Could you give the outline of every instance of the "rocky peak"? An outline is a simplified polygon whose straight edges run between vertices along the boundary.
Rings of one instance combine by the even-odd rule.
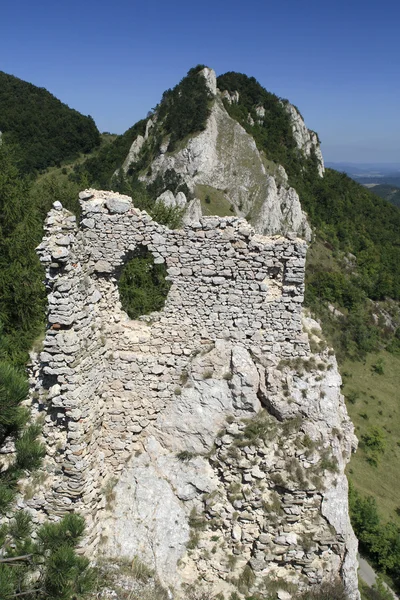
[[[296,190],[289,184],[289,179],[284,167],[269,157],[268,149],[260,149],[252,133],[254,126],[263,127],[264,122],[270,118],[270,110],[259,100],[247,115],[246,123],[240,123],[228,113],[227,107],[240,103],[241,96],[238,90],[218,90],[216,74],[212,69],[205,67],[194,75],[204,77],[210,97],[208,118],[198,130],[170,147],[170,135],[162,134],[162,124],[165,119],[163,104],[158,108],[154,117],[148,122],[145,135],[136,138],[123,165],[125,172],[136,170],[138,178],[148,186],[156,181],[165,180],[165,187],[158,196],[159,202],[166,198],[165,191],[176,194],[179,189],[171,189],[167,181],[170,172],[181,182],[179,187],[189,192],[188,200],[196,199],[204,214],[238,215],[246,218],[260,234],[294,233],[310,240],[311,230]],[[282,102],[283,109],[289,114],[294,140],[306,161],[313,154],[317,158],[318,172],[322,177],[324,169],[323,162],[316,134],[307,129],[298,111],[290,103]],[[143,155],[151,156],[150,161],[143,166]]]
[[[200,71],[200,74],[205,78],[207,85],[208,89],[212,95],[214,97],[217,93],[217,79],[215,71],[210,68],[206,67]]]

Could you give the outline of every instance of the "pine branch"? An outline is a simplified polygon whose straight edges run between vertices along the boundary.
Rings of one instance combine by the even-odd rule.
[[[19,556],[15,557],[5,558],[0,558],[0,563],[12,563],[18,561],[29,561],[33,555],[34,554],[28,554],[26,555]]]
[[[34,589],[22,592],[17,593],[10,596],[8,597],[11,598],[20,597],[26,595],[38,592],[45,594],[44,590],[40,589],[42,588],[36,588],[38,589]]]

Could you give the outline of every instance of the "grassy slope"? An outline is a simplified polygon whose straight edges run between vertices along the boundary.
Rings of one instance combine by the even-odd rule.
[[[357,392],[358,396],[354,403],[347,401],[347,408],[356,429],[356,434],[360,441],[358,451],[353,457],[348,468],[348,474],[355,487],[364,495],[371,495],[376,498],[381,515],[384,520],[395,519],[400,526],[400,515],[396,512],[400,506],[400,356],[381,351],[367,356],[364,362],[345,360],[341,366],[344,385],[343,392],[347,397],[353,397],[352,392]],[[381,455],[377,468],[367,462],[362,437],[372,426],[378,426],[385,432],[386,446],[385,452]],[[373,371],[373,367],[379,359],[383,360],[384,368],[384,373],[380,375]]]
[[[233,216],[235,213],[233,208],[227,199],[223,191],[206,185],[198,184],[195,190],[195,196],[201,200],[202,213],[206,216],[212,215],[225,216]]]

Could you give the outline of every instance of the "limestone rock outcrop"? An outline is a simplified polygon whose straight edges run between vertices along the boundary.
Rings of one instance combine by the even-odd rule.
[[[174,172],[187,187],[193,196],[200,197],[214,191],[221,202],[239,216],[244,217],[253,225],[257,233],[265,235],[285,234],[292,231],[309,241],[311,232],[306,215],[302,210],[299,197],[295,189],[289,186],[287,175],[283,167],[268,160],[264,153],[259,151],[253,138],[240,124],[229,115],[223,104],[223,98],[231,104],[239,100],[239,93],[218,92],[215,72],[207,67],[202,72],[213,99],[211,112],[204,130],[190,137],[182,147],[173,152],[168,152],[168,140],[162,139],[157,155],[151,163],[150,174],[142,173],[139,178],[146,184],[150,184],[168,172]],[[313,150],[318,157],[320,174],[323,174],[323,161],[316,135],[309,131],[295,108],[287,104],[292,119],[294,136],[300,150],[307,158]],[[145,139],[139,135],[132,145],[130,152],[123,165],[125,171],[137,162]],[[265,116],[265,109],[261,106],[256,109],[259,120]]]
[[[46,268],[48,292],[48,327],[41,354],[32,356],[32,409],[44,416],[43,434],[48,452],[43,471],[47,477],[19,507],[28,507],[37,523],[75,509],[86,516],[88,531],[83,550],[91,556],[138,558],[155,569],[163,585],[173,590],[176,598],[184,597],[185,585],[198,585],[214,595],[220,592],[228,598],[246,573],[247,595],[261,589],[268,581],[307,588],[340,575],[352,600],[357,600],[356,541],[349,522],[344,467],[356,442],[340,391],[340,378],[333,354],[326,346],[316,323],[302,316],[306,243],[293,235],[263,237],[239,217],[200,217],[180,230],[168,230],[134,207],[130,197],[88,189],[80,195],[83,215],[80,223],[58,203],[47,217],[45,236],[37,251]],[[130,321],[119,301],[118,281],[123,265],[143,246],[152,253],[155,263],[165,263],[172,284],[162,311]],[[311,353],[309,339],[318,350]]]
[[[287,185],[287,178],[283,168],[277,169],[275,177],[267,172],[265,159],[257,148],[253,138],[247,133],[243,127],[228,115],[220,99],[217,98],[213,105],[206,129],[188,140],[185,147],[175,153],[160,153],[152,163],[151,176],[141,177],[150,184],[159,174],[164,175],[169,170],[176,172],[194,195],[203,186],[218,190],[235,209],[236,214],[246,217],[254,226],[258,233],[271,235],[293,231],[306,239],[310,238],[310,229],[305,215],[301,208],[300,200],[295,190]]]
[[[287,102],[284,106],[290,116],[294,138],[298,147],[304,154],[307,158],[314,152],[317,163],[319,175],[322,177],[325,171],[324,162],[317,134],[314,131],[307,129],[303,119],[296,107]]]

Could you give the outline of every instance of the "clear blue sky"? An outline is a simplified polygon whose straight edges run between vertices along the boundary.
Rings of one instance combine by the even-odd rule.
[[[384,162],[400,162],[400,1],[395,0],[205,0],[198,2],[187,0],[153,0],[149,2],[133,0],[64,0],[3,0],[1,12],[0,69],[49,90],[62,101],[83,113],[92,115],[101,131],[123,132],[157,104],[164,90],[175,85],[193,65],[204,62],[219,74],[232,70],[255,76],[264,87],[297,105],[305,118],[307,125],[319,133],[325,159],[329,161]]]

